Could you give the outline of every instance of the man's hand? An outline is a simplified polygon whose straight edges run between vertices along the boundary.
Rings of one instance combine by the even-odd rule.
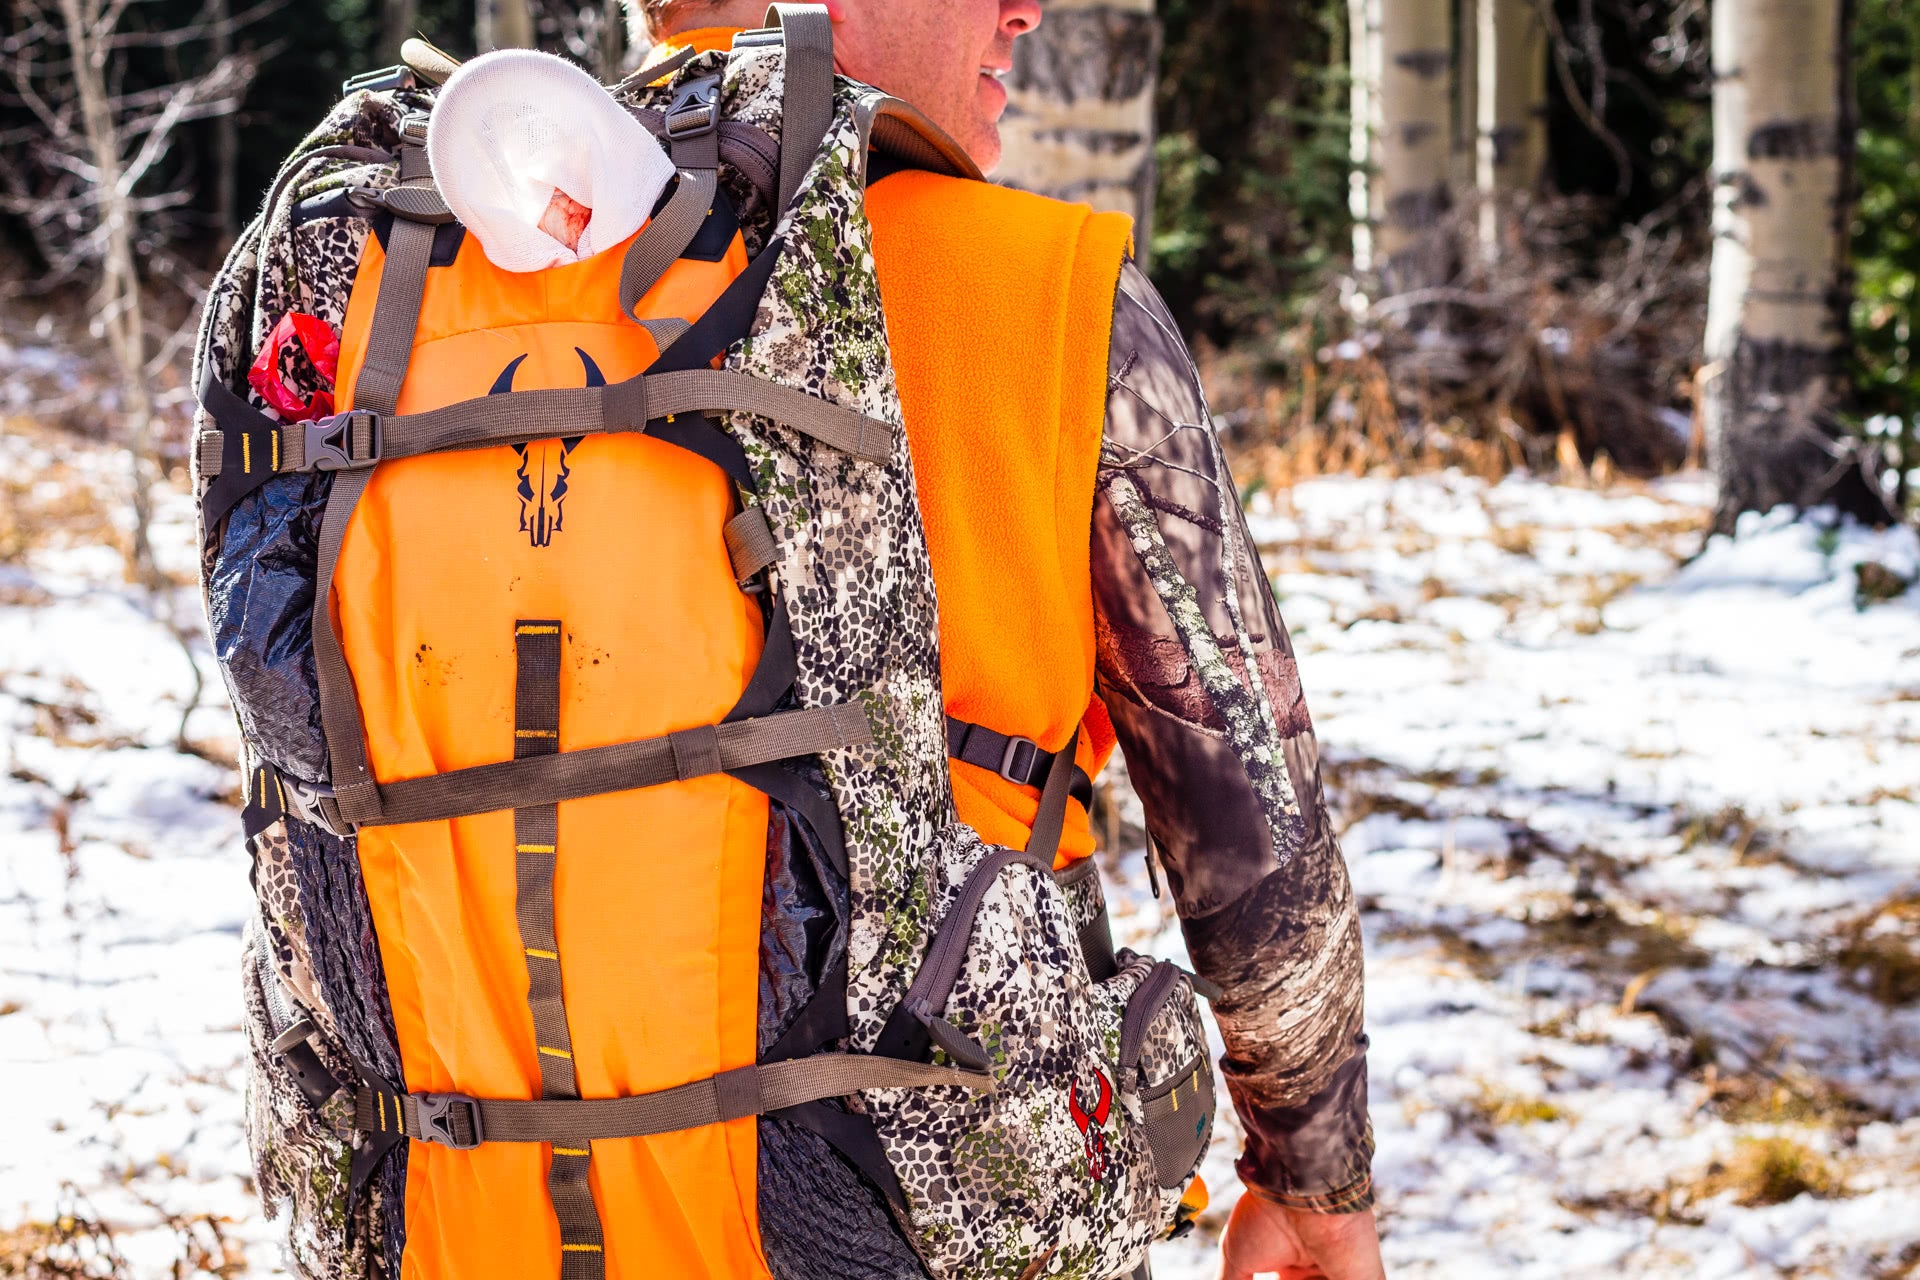
[[[1277,1272],[1281,1280],[1385,1280],[1373,1211],[1351,1214],[1319,1214],[1283,1208],[1248,1192],[1236,1203],[1224,1237],[1222,1280],[1250,1280],[1258,1273]]]

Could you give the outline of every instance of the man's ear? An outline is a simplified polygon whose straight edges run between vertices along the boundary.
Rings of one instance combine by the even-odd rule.
[[[643,0],[622,0],[627,31],[628,47],[634,49],[647,48],[656,42],[647,24]]]

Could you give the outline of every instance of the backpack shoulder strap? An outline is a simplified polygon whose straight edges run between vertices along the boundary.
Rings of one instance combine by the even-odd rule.
[[[820,149],[831,124],[833,110],[834,72],[831,23],[824,5],[811,3],[773,3],[767,10],[763,28],[736,34],[732,48],[739,50],[781,46],[783,53],[779,180],[775,220],[783,216]]]

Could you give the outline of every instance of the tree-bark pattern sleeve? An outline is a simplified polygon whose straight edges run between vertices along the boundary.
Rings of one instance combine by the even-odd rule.
[[[1128,262],[1116,293],[1107,416],[1095,496],[1092,557],[1100,687],[1175,898],[1194,964],[1223,993],[1213,1006],[1228,1050],[1222,1069],[1249,1139],[1239,1170],[1253,1191],[1285,1204],[1328,1212],[1357,1211],[1372,1204],[1359,923],[1346,870],[1325,810],[1316,746],[1290,643],[1252,540],[1188,352],[1161,301],[1141,272]]]

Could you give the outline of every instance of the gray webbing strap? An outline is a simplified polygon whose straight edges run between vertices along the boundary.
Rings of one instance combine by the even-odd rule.
[[[683,413],[742,412],[766,417],[865,462],[886,463],[899,429],[890,423],[799,390],[735,371],[698,368],[634,377],[603,386],[537,389],[481,397],[422,412],[342,425],[354,433],[356,466],[444,451],[594,434],[644,431],[647,421]],[[204,476],[221,473],[220,431],[206,432],[201,448]],[[296,468],[283,448],[278,471],[311,469],[313,459],[301,458],[308,466]]]
[[[723,529],[723,537],[736,581],[743,585],[779,558],[779,547],[763,509],[755,505],[746,507],[727,522]]]
[[[834,80],[831,20],[824,5],[776,3],[769,7],[763,24],[781,30],[785,52],[783,62],[784,83],[780,145],[780,181],[776,220],[784,215],[818,154],[832,121]]]
[[[324,510],[319,537],[312,633],[322,727],[327,743],[335,800],[344,813],[379,797],[366,758],[364,728],[353,680],[332,622],[331,595],[338,558],[351,517],[372,473],[370,468],[336,471]],[[367,362],[355,387],[355,406],[377,415],[392,414],[408,366],[434,239],[432,226],[394,219],[369,329]],[[370,379],[376,356],[382,358],[381,372]]]
[[[365,825],[390,825],[439,820],[506,809],[549,804],[601,794],[638,789],[784,759],[871,744],[872,731],[863,708],[852,702],[687,729],[655,738],[483,765],[373,786],[352,793],[337,787],[340,812],[345,821]]]
[[[749,375],[729,371],[698,368],[648,376],[646,396],[649,414],[656,417],[679,412],[742,412],[771,419],[863,461],[883,463],[889,460],[898,429],[889,423],[798,390]]]
[[[558,847],[557,807],[547,804],[514,809],[516,914],[528,976],[528,1004],[534,1031],[544,1099],[578,1099],[571,1035],[563,997],[558,940],[554,923],[554,886]],[[562,623],[556,620],[518,620],[515,625],[516,680],[514,710],[514,758],[548,757],[559,752],[559,707]],[[604,1275],[604,1237],[588,1178],[592,1154],[589,1142],[554,1142],[548,1174],[548,1193],[561,1230],[561,1280],[597,1280]]]
[[[1040,796],[1039,805],[1025,851],[1044,860],[1050,869],[1056,857],[1063,832],[1065,812],[1070,793],[1079,731],[1077,725],[1074,734],[1066,745],[1056,752]]]
[[[355,385],[355,405],[381,415],[393,414],[409,363],[435,234],[435,225],[396,214],[390,229],[366,356]],[[426,167],[424,146],[407,139],[400,148],[402,187],[431,191],[431,173]]]
[[[575,1100],[485,1100],[450,1094],[393,1095],[362,1084],[355,1092],[355,1125],[364,1132],[390,1132],[397,1126],[409,1137],[464,1149],[486,1142],[538,1142],[644,1137],[714,1124],[871,1089],[952,1087],[990,1094],[996,1088],[991,1074],[871,1055],[833,1053],[739,1068],[662,1091],[622,1098]]]
[[[690,322],[678,317],[661,317],[659,318],[641,318],[636,321],[654,340],[658,351],[663,352],[691,327]]]
[[[364,728],[353,680],[333,624],[330,602],[331,588],[346,528],[370,477],[368,469],[336,473],[324,509],[319,536],[315,596],[311,627],[322,727],[327,743],[336,804],[347,807],[359,796],[377,796],[365,755]]]
[[[717,186],[717,169],[681,169],[677,187],[664,208],[641,229],[624,256],[620,284],[620,301],[623,312],[632,317],[639,302],[685,251],[711,211]]]

